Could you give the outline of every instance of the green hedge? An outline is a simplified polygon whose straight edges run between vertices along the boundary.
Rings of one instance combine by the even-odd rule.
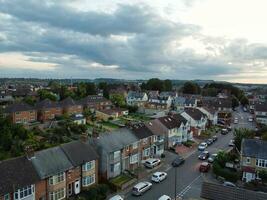
[[[107,193],[109,189],[108,185],[104,184],[99,184],[101,185],[97,185],[90,188],[81,192],[76,198],[78,200],[105,200],[107,197]]]
[[[230,169],[223,168],[216,162],[214,162],[213,165],[213,172],[216,176],[220,176],[224,178],[225,178],[225,180],[233,182],[237,182],[239,179],[239,173],[234,171],[228,170]]]

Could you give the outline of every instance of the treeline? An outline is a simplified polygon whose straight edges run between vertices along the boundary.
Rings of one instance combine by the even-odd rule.
[[[141,88],[143,90],[157,90],[161,92],[162,91],[172,91],[172,84],[171,80],[161,80],[157,78],[154,78],[150,79],[146,82],[142,83]]]

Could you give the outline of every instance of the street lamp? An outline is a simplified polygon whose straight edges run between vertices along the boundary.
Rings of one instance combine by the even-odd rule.
[[[178,166],[174,167],[175,173],[175,179],[174,184],[175,182],[174,186],[175,185],[174,195],[174,199],[176,199],[177,189],[177,167]]]

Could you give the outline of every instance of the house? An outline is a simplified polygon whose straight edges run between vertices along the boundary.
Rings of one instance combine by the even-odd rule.
[[[161,110],[165,110],[170,108],[172,104],[172,100],[171,96],[168,96],[161,95],[154,97],[150,97],[148,100],[148,101],[145,105],[146,108],[151,109]]]
[[[231,112],[232,110],[232,100],[229,98],[221,98],[211,97],[207,97],[202,99],[202,105],[205,106],[211,107],[216,110],[218,111]]]
[[[139,139],[134,135],[130,129],[125,128],[121,128],[108,133],[103,134],[96,138],[88,141],[94,147],[98,154],[100,158],[99,163],[99,170],[100,178],[106,180],[120,175],[123,171],[136,169],[140,165],[139,158],[140,154],[139,153]]]
[[[111,108],[113,109],[97,110],[95,111],[96,117],[96,118],[100,120],[104,120],[106,121],[112,118],[113,119],[115,119],[122,116],[127,116],[129,112],[128,109],[120,108]]]
[[[14,98],[13,98],[11,93],[7,91],[3,90],[1,90],[0,93],[0,103],[1,105],[11,103],[14,101]]]
[[[255,104],[255,113],[254,113],[256,121],[259,124],[263,124],[267,125],[267,102],[263,103],[259,103]]]
[[[75,141],[61,145],[61,149],[63,150],[65,154],[71,162],[73,169],[67,173],[68,178],[67,179],[67,185],[68,191],[67,196],[70,196],[74,194],[78,194],[80,192],[79,187],[82,189],[86,189],[98,183],[98,156],[95,150],[89,145],[88,140],[88,136],[85,134],[81,136],[82,140]]]
[[[156,147],[154,144],[155,140],[156,142],[155,136],[151,130],[143,123],[135,123],[130,126],[130,128],[137,139],[138,137],[139,143],[139,149],[140,155],[139,160],[140,158],[141,163],[143,163],[148,159],[154,155],[156,155],[157,151]]]
[[[109,91],[109,97],[113,97],[112,96],[117,94],[123,96],[125,99],[127,96],[127,91],[128,90],[124,89],[124,87],[117,87],[119,88],[111,89]]]
[[[30,200],[41,199],[42,187],[40,183],[40,179],[31,162],[24,156],[15,158],[3,161],[0,161],[0,200],[13,200],[11,199],[18,200],[25,199]]]
[[[58,199],[63,199],[67,197],[71,194],[73,189],[68,184],[69,181],[72,181],[72,176],[76,176],[77,171],[73,170],[74,167],[66,155],[60,147],[55,147],[47,149],[37,152],[33,153],[28,153],[28,156],[42,181],[43,186],[46,192],[43,195],[42,199],[49,199],[53,200]],[[75,185],[76,193],[79,193],[81,188],[80,184]]]
[[[267,172],[267,141],[265,141],[257,139],[243,139],[241,145],[241,156],[240,163],[243,174],[243,181],[248,182],[259,178],[259,171],[263,170]]]
[[[45,100],[38,102],[35,107],[36,107],[37,113],[37,117],[38,121],[44,122],[47,121],[55,119],[55,117],[60,116],[62,116],[63,112],[63,110],[61,106],[58,102],[54,102],[48,99],[45,99]]]
[[[186,99],[187,98],[180,96],[178,96],[174,98],[173,103],[174,110],[178,111],[176,112],[181,112],[183,111],[185,106],[184,107]]]
[[[144,107],[145,104],[148,100],[148,95],[146,93],[142,92],[133,91],[129,91],[127,96],[126,101],[127,105],[142,107]]]
[[[96,110],[104,110],[111,109],[113,105],[111,101],[102,96],[98,95],[88,95],[88,96],[81,100],[80,103],[81,104],[82,104],[84,108],[87,108],[94,112]]]
[[[27,123],[35,122],[37,119],[37,112],[35,108],[27,104],[23,103],[16,103],[18,104],[13,104],[6,107],[4,111],[5,115],[10,117],[13,123],[18,123],[29,124]]]
[[[218,113],[213,107],[205,106],[203,107],[199,107],[198,109],[207,116],[208,120],[208,125],[216,125],[218,122]]]
[[[185,99],[184,106],[185,107],[193,108],[197,107],[197,99],[193,97],[188,97]]]
[[[79,102],[74,101],[71,97],[67,97],[67,98],[61,101],[60,103],[62,107],[64,115],[65,114],[70,115],[77,114],[81,114],[83,111],[83,107],[81,103]]]
[[[189,121],[191,128],[191,130],[195,136],[199,136],[200,135],[202,131],[206,130],[207,122],[207,116],[198,109],[194,108],[185,108],[183,113],[181,113],[182,116],[188,121]]]
[[[165,136],[164,137],[165,143],[165,148],[168,149],[173,147],[177,144],[181,144],[183,141],[187,141],[188,139],[192,139],[188,134],[188,129],[189,131],[190,127],[187,122],[187,120],[183,117],[181,115],[177,114],[178,115],[169,115],[152,120],[152,127],[153,123],[158,124],[158,126],[155,131],[160,130],[161,135]],[[155,128],[149,128],[153,130]]]
[[[71,118],[73,122],[79,125],[82,124],[86,124],[86,119],[83,114],[74,114],[76,115],[72,115]]]

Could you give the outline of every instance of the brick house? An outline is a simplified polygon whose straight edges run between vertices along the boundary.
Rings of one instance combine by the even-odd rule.
[[[241,145],[241,156],[240,163],[243,174],[242,178],[244,182],[249,182],[256,179],[259,179],[259,171],[263,170],[267,172],[267,142],[262,140],[256,139],[243,139]]]
[[[132,131],[126,128],[121,128],[108,133],[101,135],[98,138],[94,138],[88,141],[95,149],[100,157],[99,162],[99,172],[100,178],[106,180],[117,176],[121,174],[125,170],[133,170],[139,166],[139,141],[132,132]]]
[[[27,104],[21,103],[17,104],[13,104],[9,106],[4,110],[5,116],[9,116],[11,119],[13,123],[21,123],[25,124],[33,122],[37,120],[37,112],[35,108]]]
[[[0,200],[18,200],[23,199],[30,200],[39,199],[39,192],[41,188],[39,183],[40,179],[31,162],[24,156],[15,158],[3,161],[0,161]]]
[[[73,165],[73,169],[69,170],[67,173],[66,181],[67,187],[67,197],[69,197],[80,192],[81,191],[77,188],[85,189],[94,185],[98,183],[98,156],[94,149],[89,145],[87,139],[88,135],[83,135],[83,141],[75,141],[65,144],[61,145],[61,147],[64,152]]]
[[[98,95],[88,95],[88,96],[81,100],[80,103],[81,104],[82,104],[84,108],[87,108],[91,110],[91,111],[100,110],[104,110],[111,109],[113,105],[111,101],[102,96]]]
[[[139,139],[139,158],[141,163],[145,163],[144,162],[155,154],[156,154],[156,147],[154,144],[155,140],[156,142],[155,136],[152,131],[148,128],[146,127],[144,123],[137,123],[135,124],[134,124],[129,127],[132,131],[135,136]]]
[[[52,102],[52,101],[48,99],[44,99],[46,100],[41,101],[36,104],[37,113],[37,117],[38,121],[40,121],[44,122],[49,120],[53,120],[56,116],[61,116],[63,114],[63,110],[61,106],[58,102]]]
[[[129,112],[127,109],[119,108],[111,108],[113,109],[97,110],[95,111],[95,115],[97,119],[102,120],[106,120],[106,121],[110,119],[111,118],[115,119],[122,116],[127,116]]]
[[[61,101],[60,103],[62,107],[64,115],[65,114],[70,115],[77,114],[81,114],[83,111],[83,107],[81,103],[79,102],[74,101],[71,97],[67,97],[67,98]]]

